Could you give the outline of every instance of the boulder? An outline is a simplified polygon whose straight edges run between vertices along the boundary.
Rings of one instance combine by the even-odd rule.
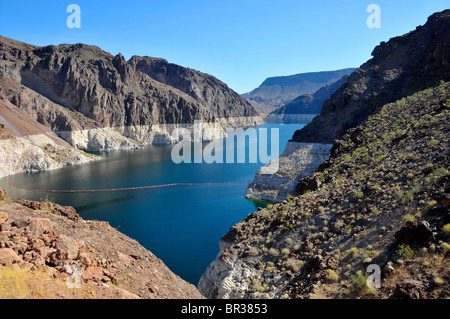
[[[0,212],[0,224],[1,224],[5,223],[8,219],[9,218],[7,213],[5,212]]]
[[[64,216],[74,221],[78,221],[82,219],[81,218],[76,211],[74,207],[68,206],[62,206],[57,204],[53,206],[52,213],[54,214]]]
[[[22,261],[21,259],[13,249],[9,248],[0,248],[0,265],[4,265],[3,266],[16,263],[20,263]]]
[[[321,182],[318,176],[314,175],[312,175],[312,176],[301,179],[298,183],[295,189],[294,194],[297,195],[302,195],[309,191],[313,191],[319,188],[321,184]]]
[[[61,260],[71,259],[75,259],[78,257],[78,253],[79,249],[78,244],[74,239],[65,235],[61,235],[57,238],[55,247],[57,251],[58,259]]]
[[[430,225],[427,221],[422,220],[416,223],[414,222],[407,222],[405,227],[401,228],[395,235],[398,244],[407,244],[417,242],[422,242],[432,240],[434,236],[433,232]]]
[[[93,266],[90,266],[83,272],[82,277],[85,280],[101,281],[101,280],[103,276],[103,272],[102,268]]]
[[[11,226],[13,226],[19,228],[24,228],[28,226],[29,224],[29,222],[25,220],[15,219],[17,220],[15,220],[11,222]]]
[[[385,266],[383,269],[383,272],[385,276],[389,276],[395,272],[395,269],[393,264],[390,260]]]
[[[53,230],[53,225],[51,220],[44,218],[31,218],[30,221],[29,226],[29,230],[34,234],[38,236],[49,232]]]
[[[9,231],[11,230],[11,224],[5,223],[0,223],[0,232]]]
[[[397,298],[406,299],[419,299],[424,297],[425,286],[424,285],[421,281],[410,279],[404,279],[403,281],[397,284],[395,291],[395,295]]]
[[[51,213],[57,215],[64,216],[72,220],[77,221],[81,220],[81,218],[73,207],[69,206],[62,206],[58,204],[48,203],[44,203],[36,201],[20,199],[16,202],[22,205],[34,210],[45,210],[50,209]]]
[[[313,269],[318,267],[322,264],[323,260],[323,257],[320,255],[315,255],[309,259],[305,264],[305,267],[309,269]]]
[[[80,264],[85,267],[93,266],[95,263],[95,254],[94,254],[90,252],[80,252],[78,259],[80,260]]]

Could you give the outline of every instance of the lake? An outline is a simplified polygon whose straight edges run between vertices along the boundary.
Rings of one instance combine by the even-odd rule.
[[[0,184],[12,199],[24,198],[34,200],[43,200],[47,198],[59,204],[73,206],[84,219],[92,219],[108,221],[111,225],[138,242],[156,255],[175,273],[185,280],[196,285],[209,264],[213,261],[219,251],[218,245],[221,238],[235,224],[257,209],[257,204],[244,198],[245,184],[178,186],[130,191],[99,193],[49,193],[35,192],[16,189],[7,185],[6,178],[1,178]],[[18,186],[42,189],[93,189],[120,188],[177,183],[209,183],[250,182],[263,164],[259,162],[228,164],[187,163],[175,164],[171,158],[172,145],[150,146],[142,149],[130,151],[119,151],[102,154],[103,160],[83,165],[65,167],[58,170],[44,172],[18,174],[11,176],[11,181]],[[305,124],[266,124],[260,128],[279,129],[279,153],[283,151],[286,144],[296,130],[302,128]],[[251,139],[247,142],[234,145],[235,152],[248,149],[256,140]]]

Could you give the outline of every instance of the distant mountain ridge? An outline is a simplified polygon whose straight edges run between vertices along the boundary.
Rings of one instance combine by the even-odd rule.
[[[280,107],[290,102],[301,95],[312,94],[322,87],[333,83],[340,79],[344,76],[349,74],[355,70],[354,68],[341,69],[343,70],[315,72],[302,73],[289,76],[280,76],[267,78],[258,88],[248,93],[243,94],[242,96],[252,103],[253,106],[262,113],[266,112],[267,114]]]
[[[318,90],[312,94],[302,95],[294,99],[294,100],[269,114],[267,118],[270,119],[286,122],[295,122],[295,118],[299,118],[299,115],[314,115],[319,114],[324,103],[331,95],[335,93],[337,89],[341,87],[347,80],[347,74],[339,80],[329,85],[323,87]]]

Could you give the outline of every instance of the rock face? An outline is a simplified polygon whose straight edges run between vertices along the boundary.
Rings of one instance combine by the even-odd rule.
[[[284,151],[277,160],[279,165],[279,170],[274,174],[264,174],[261,169],[256,175],[253,181],[248,186],[245,193],[246,197],[251,199],[264,200],[275,202],[279,202],[284,200],[288,194],[292,194],[296,187],[300,179],[309,175],[316,171],[319,165],[325,160],[329,158],[329,152],[331,148],[331,144],[302,143],[292,142],[288,142]],[[265,166],[273,165],[273,163],[269,163]]]
[[[89,155],[74,148],[70,144],[63,140],[48,128],[39,123],[20,111],[17,107],[6,101],[0,100],[0,177],[21,172],[26,172],[48,170],[59,168],[65,165],[82,164],[97,159],[97,156]]]
[[[30,138],[17,138],[5,140],[0,140],[0,177],[11,175],[17,173],[43,171],[57,169],[66,165],[70,165],[87,163],[98,158],[96,156],[84,154],[72,148],[63,147],[53,143],[51,139],[44,135],[37,135]]]
[[[77,214],[74,208],[46,202],[45,203],[23,200],[3,202],[0,206],[0,273],[15,271],[22,275],[14,282],[23,280],[23,289],[14,290],[21,285],[12,285],[5,289],[0,289],[0,298],[92,298],[135,299],[139,298],[164,299],[193,299],[202,298],[196,287],[186,282],[170,271],[164,263],[134,240],[117,231],[106,222],[96,221],[85,221]],[[45,278],[32,279],[40,273],[45,274]],[[37,281],[34,289],[32,282]],[[9,279],[4,276],[2,282]]]
[[[342,86],[346,81],[348,76],[346,75],[339,80],[331,84],[321,88],[312,94],[301,95],[292,101],[271,113],[267,116],[266,120],[288,123],[309,123],[314,117],[320,113],[324,102]],[[312,116],[309,121],[305,122],[306,116],[308,115]]]
[[[170,64],[163,60],[146,57],[134,57],[127,62],[122,55],[113,56],[97,47],[82,44],[39,47],[0,37],[0,98],[11,102],[31,118],[51,129],[73,146],[90,151],[97,151],[132,148],[151,143],[174,143],[170,135],[173,127],[192,124],[196,120],[221,126],[226,125],[247,126],[263,124],[251,105],[221,82],[213,77],[197,71]]]
[[[431,15],[426,24],[407,34],[391,39],[387,42],[383,42],[372,51],[373,58],[368,61],[350,75],[346,83],[338,89],[336,93],[324,103],[320,115],[308,125],[294,134],[293,140],[300,142],[325,143],[331,143],[345,133],[348,128],[355,127],[371,114],[384,105],[436,84],[441,80],[448,81],[450,77],[450,9]]]
[[[252,103],[259,111],[265,115],[270,113],[275,109],[283,106],[301,95],[312,94],[321,88],[327,85],[330,85],[344,76],[349,74],[355,70],[354,68],[333,71],[315,72],[304,73],[288,76],[272,77],[265,80],[259,87],[252,91],[241,95]]]

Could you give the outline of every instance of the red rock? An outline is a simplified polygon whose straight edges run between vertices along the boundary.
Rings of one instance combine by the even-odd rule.
[[[33,255],[31,251],[28,251],[27,253],[26,251],[23,257],[24,260],[29,262],[30,261],[33,259]]]
[[[7,213],[5,212],[0,212],[0,224],[2,224],[6,222],[7,221],[9,217]]]
[[[44,233],[52,231],[53,229],[52,221],[48,219],[44,218],[31,218],[30,221],[29,228],[32,233],[36,235],[40,235]]]
[[[85,280],[90,280],[99,281],[101,280],[103,276],[103,272],[102,268],[98,267],[90,266],[92,267],[89,267],[83,272],[82,277]]]
[[[6,223],[0,223],[0,232],[3,231],[10,231],[11,229],[11,225]]]
[[[78,253],[79,249],[77,242],[72,238],[65,235],[60,235],[57,240],[56,243],[56,248],[58,252],[58,256],[60,260],[69,259],[75,259],[78,257]]]
[[[28,247],[27,243],[23,242],[19,242],[18,245],[17,243],[14,249],[20,254],[21,254],[25,253]]]
[[[41,237],[43,241],[44,241],[46,245],[48,245],[53,241],[54,241],[56,237],[54,231],[49,231],[51,232],[42,235]]]
[[[31,240],[30,249],[37,251],[41,248],[46,247],[45,242],[38,238],[34,238]]]
[[[43,246],[45,247],[39,248],[36,250],[39,254],[41,257],[41,258],[45,259],[50,256],[54,251],[55,253],[55,249],[49,247]]]
[[[19,263],[22,261],[15,251],[13,249],[9,248],[1,248],[0,251],[0,264],[2,265],[6,265],[10,264]]]
[[[79,259],[82,266],[86,267],[93,266],[95,263],[95,256],[93,253],[87,252],[83,252],[79,254]]]

